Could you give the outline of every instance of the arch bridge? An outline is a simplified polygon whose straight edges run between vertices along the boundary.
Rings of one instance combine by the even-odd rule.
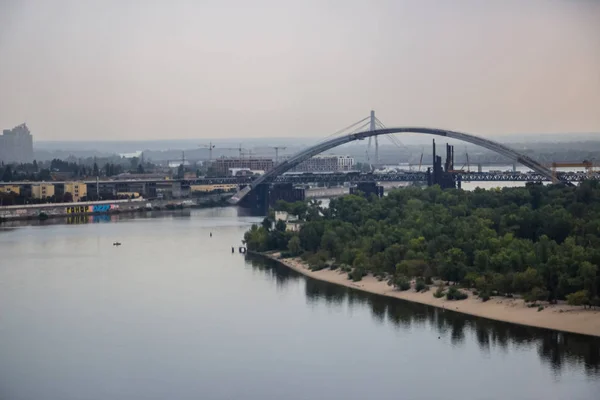
[[[238,203],[260,184],[271,182],[274,178],[288,171],[307,159],[333,148],[353,141],[362,140],[381,135],[385,135],[397,133],[416,133],[446,137],[459,140],[481,146],[507,157],[531,169],[542,176],[554,182],[557,180],[550,169],[531,158],[514,150],[507,146],[491,140],[482,138],[474,135],[461,132],[441,129],[422,127],[393,127],[389,128],[375,129],[337,137],[321,142],[298,153],[276,166],[271,170],[255,180],[249,185],[237,192],[230,200],[231,203],[236,204]]]

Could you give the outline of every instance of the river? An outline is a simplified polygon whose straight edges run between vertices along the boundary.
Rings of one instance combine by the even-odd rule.
[[[600,339],[500,323],[392,299],[375,296],[311,280],[268,261],[231,252],[231,247],[239,245],[244,231],[261,218],[238,216],[236,208],[215,208],[168,214],[117,216],[95,220],[58,220],[33,226],[16,223],[0,226],[0,400],[13,400],[284,399],[555,399],[598,399],[600,391]]]

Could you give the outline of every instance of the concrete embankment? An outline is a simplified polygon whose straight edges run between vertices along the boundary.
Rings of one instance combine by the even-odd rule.
[[[4,206],[0,207],[0,221],[39,219],[58,217],[103,214],[135,212],[139,211],[163,209],[175,209],[201,207],[205,207],[215,203],[222,204],[220,203],[230,195],[216,194],[195,199],[175,200],[150,200],[142,199],[101,201],[91,202],[61,203],[38,204],[30,205]]]
[[[437,307],[452,311],[495,320],[523,325],[594,336],[600,336],[600,310],[584,309],[580,306],[571,306],[564,304],[543,304],[543,308],[530,307],[521,299],[494,297],[485,303],[469,292],[469,299],[457,301],[450,301],[445,298],[434,298],[433,290],[418,293],[412,288],[406,291],[399,291],[370,275],[357,282],[348,279],[347,273],[336,270],[325,269],[318,271],[311,271],[306,263],[299,258],[280,259],[277,253],[273,254],[255,253],[274,260],[285,266],[311,278],[371,293],[400,299]]]

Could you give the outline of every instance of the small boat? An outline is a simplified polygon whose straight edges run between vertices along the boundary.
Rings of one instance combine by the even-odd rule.
[[[119,242],[115,242],[114,241],[113,246],[119,246],[122,244]]]

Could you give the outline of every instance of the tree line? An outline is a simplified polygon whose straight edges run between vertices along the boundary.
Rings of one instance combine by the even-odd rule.
[[[342,268],[348,272],[351,279],[358,280],[368,273],[390,281],[401,289],[408,289],[405,284],[414,278],[424,291],[434,278],[475,289],[484,302],[492,295],[511,296],[518,293],[528,301],[553,301],[567,299],[571,304],[600,305],[598,296],[600,255],[600,185],[594,181],[586,181],[577,186],[529,184],[525,187],[467,191],[459,190],[442,190],[436,186],[425,189],[409,188],[395,190],[382,198],[351,195],[332,200],[326,209],[315,203],[278,203],[275,207],[297,215],[304,222],[299,232],[285,231],[285,223],[273,225],[272,216],[267,217],[261,226],[253,226],[244,236],[249,250],[261,251],[278,250],[285,256],[302,256],[313,269]],[[451,296],[463,296],[455,289],[451,289]]]

